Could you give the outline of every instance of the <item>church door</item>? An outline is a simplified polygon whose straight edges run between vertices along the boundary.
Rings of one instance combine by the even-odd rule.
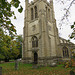
[[[34,56],[34,64],[37,64],[38,62],[38,55],[35,51]]]

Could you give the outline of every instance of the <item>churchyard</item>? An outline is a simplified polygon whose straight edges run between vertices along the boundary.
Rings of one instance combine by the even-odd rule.
[[[2,67],[2,75],[71,75],[70,72],[73,68],[73,72],[74,70],[75,72],[74,68],[75,70],[74,66],[72,69],[71,67],[67,68],[62,67],[64,66],[64,65],[60,63],[61,64],[59,64],[55,67],[49,67],[51,66],[43,67],[43,66],[36,68],[38,69],[33,69],[32,66],[32,64],[24,64],[20,62],[18,64],[18,70],[15,70],[15,62],[12,62],[8,63],[4,63],[0,64],[0,67]]]

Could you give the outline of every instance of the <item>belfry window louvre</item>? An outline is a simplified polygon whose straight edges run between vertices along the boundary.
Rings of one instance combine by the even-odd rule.
[[[36,14],[38,14],[37,11],[37,6],[34,7],[35,11],[35,17],[36,19],[38,15]]]
[[[46,18],[47,16],[47,6],[46,8]]]
[[[31,19],[32,21],[34,17],[33,12],[33,8],[31,8]]]
[[[48,19],[50,19],[50,9],[48,9]]]

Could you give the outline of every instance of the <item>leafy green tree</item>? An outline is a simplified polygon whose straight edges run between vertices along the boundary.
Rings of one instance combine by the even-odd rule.
[[[20,1],[18,0],[11,0],[9,3],[8,0],[0,0],[0,57],[1,61],[3,58],[5,61],[9,61],[9,59],[15,58],[16,59],[19,54],[19,51],[17,47],[17,43],[14,41],[15,40],[10,37],[11,36],[5,35],[5,31],[3,30],[8,30],[10,35],[13,37],[15,35],[13,34],[17,32],[16,31],[15,27],[11,21],[10,17],[13,17],[15,20],[16,18],[14,11],[11,10],[11,7],[14,7],[18,9],[18,13],[19,11],[21,13],[23,9],[21,5],[20,6]]]
[[[16,18],[14,11],[11,10],[11,6],[12,7],[18,8],[18,12],[20,12],[21,13],[23,9],[21,5],[20,6],[20,1],[18,0],[11,0],[11,2],[8,2],[8,0],[0,0],[0,27],[4,27],[3,28],[8,30],[9,31],[9,35],[10,33],[13,37],[13,32],[17,33],[16,32],[16,31],[15,27],[12,22],[11,23],[10,17],[14,17],[15,20]]]
[[[17,59],[19,54],[20,54],[20,52],[18,48],[17,47],[17,43],[14,39],[11,44],[11,54],[12,58],[11,56],[12,59]]]
[[[16,17],[14,11],[11,10],[11,7],[15,7],[15,8],[18,8],[18,12],[20,12],[21,13],[23,9],[22,6],[20,5],[20,1],[19,0],[11,0],[9,3],[8,0],[0,0],[0,56],[2,57],[0,59],[3,59],[4,57],[5,61],[8,61],[9,59],[12,58],[13,56],[12,56],[12,53],[14,55],[15,54],[14,58],[17,58],[18,54],[19,54],[18,50],[15,45],[13,44],[13,46],[11,46],[14,41],[13,41],[13,39],[9,36],[4,34],[5,33],[4,30],[8,30],[10,35],[13,37],[15,32],[16,33],[16,30],[15,27],[11,21],[10,17],[13,17],[14,19],[16,19]],[[12,52],[11,52],[11,49],[12,49]],[[2,28],[4,28],[2,29]],[[16,53],[15,53],[16,52]]]
[[[3,46],[2,49],[2,55],[6,58],[3,60],[8,61],[9,61],[10,57],[10,51],[8,50],[10,50],[7,46]]]
[[[6,56],[2,55],[2,52],[3,42],[4,33],[1,27],[0,30],[0,61],[4,59],[5,57]]]
[[[16,39],[17,45],[18,50],[19,48],[20,54],[18,56],[18,58],[21,58],[22,56],[22,35],[18,35]]]
[[[5,59],[5,55],[4,57],[1,53],[0,56],[0,64],[2,59],[3,61]]]
[[[19,54],[20,54],[20,52],[17,46],[17,44],[16,40],[11,38],[9,35],[5,35],[1,27],[0,30],[0,60],[3,60],[4,59],[5,61],[9,61],[9,59],[17,59]]]
[[[5,61],[9,61],[10,57],[11,54],[10,54],[10,44],[11,44],[11,37],[7,35],[4,34],[4,35],[1,36],[3,38],[1,39],[1,43],[0,43],[0,50],[1,52],[0,52],[6,58],[4,59]],[[3,36],[3,37],[2,36]]]

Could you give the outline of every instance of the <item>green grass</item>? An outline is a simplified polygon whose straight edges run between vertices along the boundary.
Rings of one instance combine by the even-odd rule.
[[[59,65],[56,67],[40,67],[37,69],[32,69],[32,64],[27,64],[19,63],[19,69],[17,70],[14,69],[15,63],[14,62],[12,63],[6,63],[0,64],[0,68],[1,66],[2,68],[3,75],[71,75],[69,73],[71,69],[72,68],[67,68],[67,69],[62,66],[64,65]]]

